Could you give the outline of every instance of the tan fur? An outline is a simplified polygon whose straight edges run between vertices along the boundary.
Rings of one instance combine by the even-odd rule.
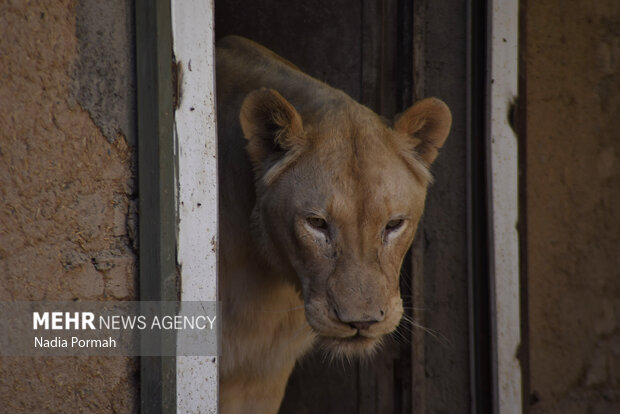
[[[265,48],[240,37],[226,37],[217,44],[217,85],[220,181],[220,297],[222,304],[223,337],[221,366],[220,407],[223,413],[277,413],[289,375],[296,361],[315,343],[332,356],[372,355],[382,336],[395,330],[401,318],[402,310],[398,279],[403,258],[412,241],[422,212],[430,176],[428,168],[447,136],[451,120],[447,106],[435,98],[425,99],[404,112],[391,130],[376,114],[344,94],[300,72],[296,67]]]

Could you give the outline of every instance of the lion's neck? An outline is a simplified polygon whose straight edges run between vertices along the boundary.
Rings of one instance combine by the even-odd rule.
[[[303,303],[298,291],[291,283],[284,282],[284,277],[265,273],[274,270],[267,266],[251,269],[228,269],[227,278],[221,282],[223,327],[223,341],[228,347],[222,351],[222,381],[226,382],[228,378],[245,379],[242,383],[250,384],[257,379],[262,383],[278,383],[284,387],[297,359],[310,348],[314,340],[314,335],[306,322]]]

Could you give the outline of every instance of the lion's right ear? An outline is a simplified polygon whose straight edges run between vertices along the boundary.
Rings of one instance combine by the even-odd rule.
[[[426,98],[416,103],[397,118],[394,127],[397,131],[407,134],[411,139],[415,150],[423,161],[428,165],[432,164],[445,141],[449,133],[452,121],[451,113],[447,105],[442,101],[436,98]]]
[[[286,158],[287,154],[303,147],[303,127],[301,117],[292,105],[276,91],[271,89],[261,88],[250,93],[243,101],[240,113],[240,120],[243,133],[248,142],[247,150],[256,171],[263,175],[276,164]]]

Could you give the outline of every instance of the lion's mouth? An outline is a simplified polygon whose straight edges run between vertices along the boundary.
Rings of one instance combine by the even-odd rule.
[[[371,340],[376,338],[373,338],[373,337],[365,335],[364,334],[361,330],[356,330],[358,331],[349,336],[338,338],[340,340],[352,342],[357,342],[366,340],[371,339]]]

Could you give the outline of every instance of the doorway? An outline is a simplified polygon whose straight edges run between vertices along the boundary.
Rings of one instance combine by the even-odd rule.
[[[288,385],[280,413],[359,413],[468,412],[470,405],[470,382],[466,167],[465,122],[466,88],[466,7],[464,2],[450,1],[441,2],[404,0],[323,0],[309,1],[247,0],[215,0],[215,39],[231,34],[245,36],[265,46],[292,62],[310,75],[340,89],[388,119],[423,97],[436,96],[446,101],[453,113],[453,130],[433,169],[435,183],[429,190],[425,214],[420,224],[414,247],[402,266],[401,293],[410,316],[423,327],[400,326],[397,340],[391,340],[371,361],[327,362],[320,353],[311,353],[298,363]]]

